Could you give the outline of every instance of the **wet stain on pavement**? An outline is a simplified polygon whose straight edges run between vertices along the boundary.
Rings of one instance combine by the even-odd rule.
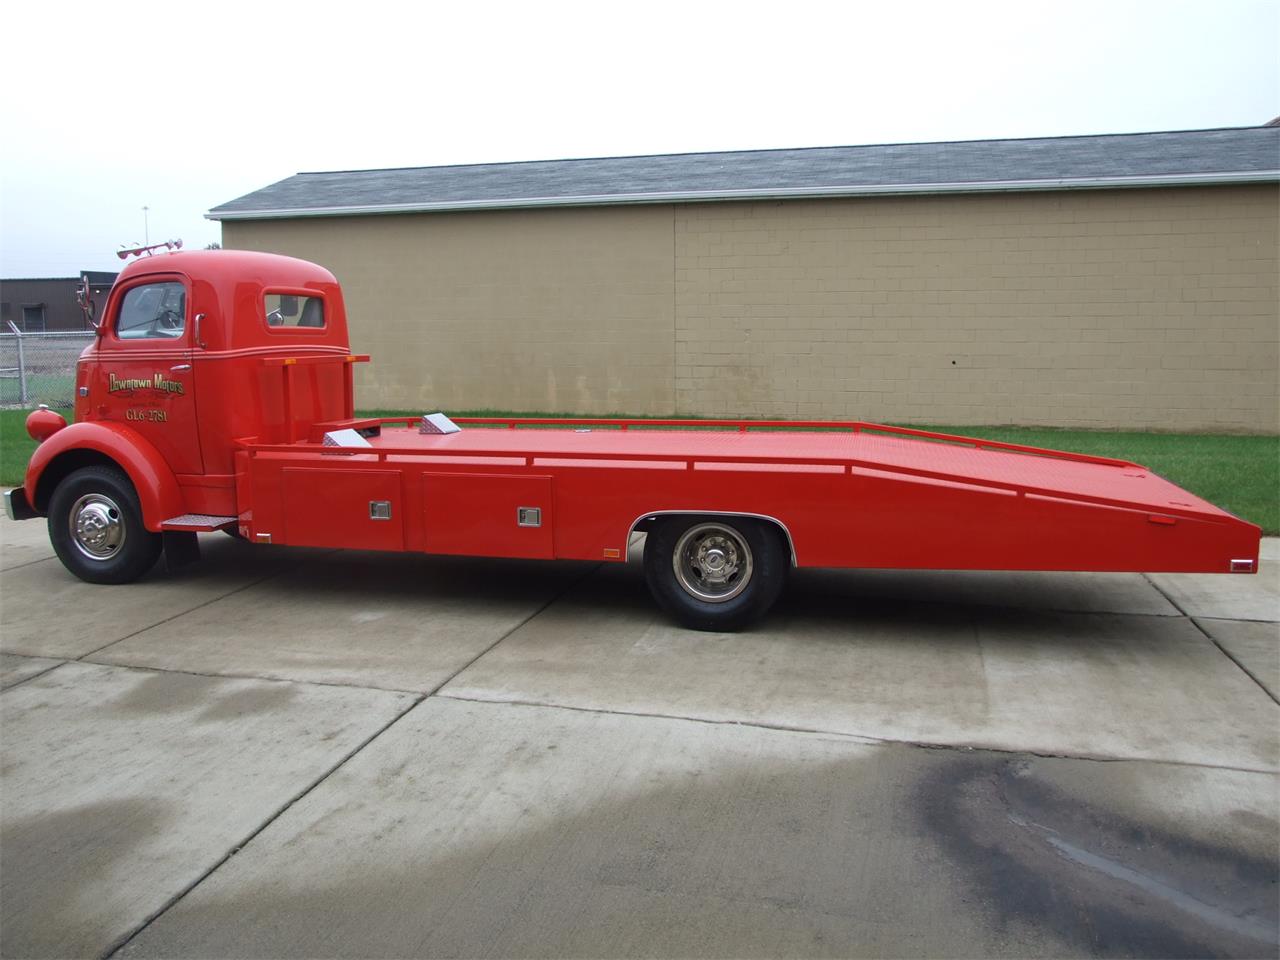
[[[1062,794],[1033,774],[1029,761],[991,758],[949,762],[925,777],[916,798],[925,829],[969,878],[984,905],[1002,925],[1018,923],[1053,931],[1071,950],[1094,956],[1215,957],[1275,955],[1280,941],[1280,874],[1276,859],[1257,852],[1217,846],[1134,821]],[[1248,826],[1274,837],[1274,822],[1250,813]]]
[[[344,798],[322,789],[300,804],[122,951],[122,956],[611,956],[765,957],[778,956],[1253,956],[1274,954],[1276,869],[1249,847],[1275,830],[1230,827],[1229,850],[1187,838],[1201,832],[1178,813],[1159,827],[1117,815],[1108,796],[1125,809],[1145,809],[1121,798],[1129,773],[1089,761],[1012,760],[1003,755],[885,747],[828,760],[843,749],[805,745],[805,757],[733,768],[708,753],[707,764],[605,761],[580,784],[598,800],[568,804],[557,785],[575,745],[533,729],[502,732],[486,755],[495,766],[491,778],[470,779],[466,760],[445,772],[420,739],[364,770]],[[1092,806],[1056,792],[1054,776],[1077,777]],[[623,770],[631,788],[602,787]]]
[[[127,714],[166,714],[190,711],[204,704],[224,681],[201,676],[169,672],[162,673],[140,672],[136,683],[131,689],[111,702],[111,708]]]
[[[126,714],[177,714],[199,710],[194,722],[209,722],[235,720],[254,714],[274,712],[286,708],[296,695],[296,688],[290,683],[246,681],[228,678],[217,678],[171,672],[141,674],[133,687],[111,703],[112,708]]]
[[[282,683],[256,684],[235,690],[217,698],[196,717],[196,722],[203,722],[240,719],[251,714],[268,713],[284,709],[296,697],[296,689],[292,684]]]
[[[0,957],[59,957],[96,955],[102,945],[120,934],[119,920],[98,894],[103,888],[129,882],[129,877],[120,874],[119,865],[134,856],[136,849],[162,835],[172,822],[172,812],[166,803],[144,798],[129,798],[81,805],[52,813],[6,821],[0,834]]]

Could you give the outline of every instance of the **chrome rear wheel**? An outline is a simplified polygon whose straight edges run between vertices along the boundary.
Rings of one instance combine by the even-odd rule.
[[[744,536],[730,526],[713,522],[693,526],[681,536],[672,554],[673,571],[680,586],[693,597],[710,603],[723,603],[741,594],[750,583],[754,570],[753,554]]]
[[[778,524],[747,516],[674,515],[654,517],[646,529],[644,567],[647,584],[657,603],[684,626],[701,630],[726,632],[742,629],[765,614],[778,598],[791,564],[786,535]]]

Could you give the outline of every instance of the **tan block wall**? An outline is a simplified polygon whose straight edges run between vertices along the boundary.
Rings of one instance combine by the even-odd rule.
[[[354,350],[371,354],[372,362],[357,367],[357,405],[363,409],[457,410],[482,408],[590,413],[614,412],[669,414],[674,406],[674,322],[671,208],[631,207],[600,216],[598,211],[566,210],[305,219],[224,224],[224,246],[289,254],[325,265],[343,284]]]
[[[1072,426],[1273,431],[1277,430],[1278,206],[1274,187],[1016,194],[685,206],[676,210],[677,360],[677,406],[706,414],[746,414],[968,424],[1024,423]]]
[[[225,245],[300,255],[331,267],[346,287],[355,348],[373,353],[375,364],[358,384],[361,406],[475,408],[743,416],[833,417],[902,422],[973,424],[1004,423],[1268,432],[1279,430],[1280,193],[1272,186],[705,204],[227,223]]]

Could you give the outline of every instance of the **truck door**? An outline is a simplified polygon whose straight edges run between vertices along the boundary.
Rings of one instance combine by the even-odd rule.
[[[196,397],[192,359],[192,325],[189,282],[177,275],[152,275],[138,278],[112,299],[111,315],[106,318],[95,371],[90,375],[90,408],[95,419],[125,423],[152,443],[177,475],[204,473],[197,426]]]

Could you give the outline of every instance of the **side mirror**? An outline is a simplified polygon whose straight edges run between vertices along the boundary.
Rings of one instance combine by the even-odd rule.
[[[84,313],[87,320],[99,336],[103,333],[101,323],[95,316],[96,306],[92,298],[89,280],[87,276],[81,276],[81,282],[76,291],[76,301]]]

